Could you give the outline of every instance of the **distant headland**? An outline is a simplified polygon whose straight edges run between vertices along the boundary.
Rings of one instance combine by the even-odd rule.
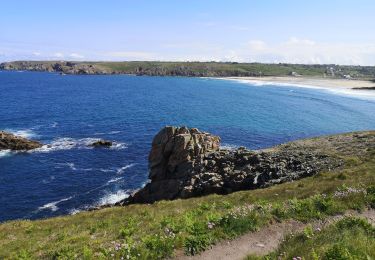
[[[347,65],[321,64],[304,65],[306,64],[292,64],[280,63],[276,64],[256,63],[216,62],[170,62],[148,61],[105,62],[89,62],[61,61],[14,61],[0,64],[0,70],[21,70],[34,71],[55,72],[63,74],[127,74],[157,76],[177,76],[200,77],[259,77],[276,76],[307,77],[332,78],[339,79],[352,79],[373,80],[375,77],[375,66],[353,66]]]

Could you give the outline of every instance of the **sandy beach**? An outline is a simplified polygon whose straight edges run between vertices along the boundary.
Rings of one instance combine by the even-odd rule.
[[[375,99],[375,90],[358,90],[352,88],[366,88],[375,87],[375,83],[370,81],[360,80],[335,79],[323,78],[296,77],[272,77],[235,77],[221,78],[219,79],[233,80],[245,83],[253,84],[258,85],[274,85],[287,86],[298,87],[313,88],[327,90],[340,94],[347,95],[355,97]]]

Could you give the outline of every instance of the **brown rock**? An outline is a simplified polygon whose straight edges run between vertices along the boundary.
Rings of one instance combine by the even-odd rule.
[[[0,150],[29,150],[39,148],[43,145],[40,142],[29,140],[25,138],[9,133],[2,131],[0,131]]]

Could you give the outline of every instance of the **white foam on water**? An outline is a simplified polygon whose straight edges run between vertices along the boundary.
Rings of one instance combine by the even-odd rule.
[[[112,147],[111,145],[110,149],[119,150],[125,149],[129,146],[125,143],[121,143],[113,142]]]
[[[99,199],[99,200],[97,204],[99,206],[107,205],[111,205],[123,200],[129,197],[129,195],[126,191],[120,190],[119,191],[112,193],[107,193],[106,195]]]
[[[108,181],[107,184],[114,183],[118,181],[123,179],[125,177],[116,177],[118,178],[114,178]]]
[[[100,140],[102,139],[96,138],[84,138],[78,139],[66,137],[62,138],[58,138],[54,140],[50,143],[42,146],[42,147],[29,151],[32,152],[38,152],[45,153],[62,150],[81,149],[94,149],[90,145],[95,142]],[[112,149],[119,150],[127,148],[127,144],[114,142],[112,147],[110,148]]]
[[[12,151],[10,150],[1,150],[0,153],[0,158],[7,157],[12,155]]]
[[[234,150],[238,148],[239,146],[228,144],[222,144],[221,146],[220,144],[220,149],[230,150]]]
[[[121,131],[112,131],[107,134],[117,134],[123,132]]]
[[[54,180],[55,179],[55,175],[54,177],[53,175],[48,178],[50,179],[43,179],[42,182],[43,184],[47,184]]]
[[[20,130],[12,129],[5,129],[6,132],[9,132],[17,136],[18,136],[29,139],[32,138],[39,136],[35,133],[35,131],[34,133],[32,129],[24,129]]]
[[[348,88],[332,87],[315,86],[313,85],[293,83],[285,83],[269,81],[252,80],[240,79],[231,79],[219,78],[217,79],[236,81],[236,82],[254,86],[279,86],[288,87],[303,88],[321,90],[329,92],[333,94],[350,97],[366,100],[375,101],[375,91],[371,90],[356,90]]]
[[[117,174],[120,174],[124,173],[125,170],[130,168],[136,165],[137,164],[132,163],[132,164],[127,165],[117,169]]]
[[[111,169],[106,169],[100,168],[99,171],[107,173],[110,172],[115,172],[115,170]]]
[[[69,212],[70,215],[75,215],[81,212],[83,210],[77,209],[73,209],[69,210]]]
[[[53,122],[51,125],[52,128],[56,128],[58,125],[58,123],[57,122]]]
[[[76,170],[78,169],[76,168],[74,163],[66,163],[64,164],[70,168],[70,169],[75,171]]]
[[[53,212],[57,211],[59,208],[58,209],[57,205],[62,202],[67,201],[73,198],[73,196],[66,198],[56,201],[48,203],[38,208],[38,211],[44,210],[48,210],[47,209],[52,211]]]

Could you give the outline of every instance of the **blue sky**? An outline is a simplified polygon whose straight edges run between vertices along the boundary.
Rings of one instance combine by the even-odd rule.
[[[66,0],[61,2],[41,0],[21,0],[7,1],[3,0],[0,5],[0,61],[17,60],[21,59],[40,60],[44,59],[55,60],[181,60],[259,62],[326,63],[375,65],[375,0],[235,0],[137,0],[107,1],[91,0]]]

